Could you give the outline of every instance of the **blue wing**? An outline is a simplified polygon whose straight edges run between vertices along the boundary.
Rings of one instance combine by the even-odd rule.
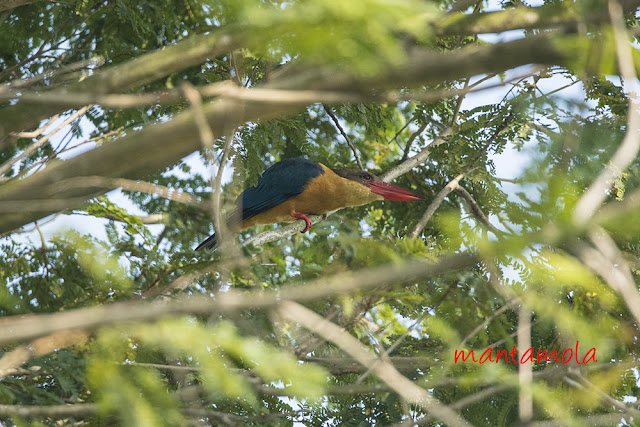
[[[231,226],[268,210],[301,193],[310,180],[325,173],[319,163],[303,158],[289,158],[281,161],[268,168],[259,179],[256,186],[247,188],[236,200],[237,210],[231,213],[226,225]],[[199,245],[195,250],[206,249],[214,249],[217,245],[217,240],[214,233]]]
[[[265,171],[258,181],[257,186],[247,188],[238,198],[236,202],[238,206],[238,214],[232,215],[230,219],[237,221],[245,220],[268,210],[301,193],[310,179],[325,173],[319,163],[303,158],[290,158],[278,162]]]

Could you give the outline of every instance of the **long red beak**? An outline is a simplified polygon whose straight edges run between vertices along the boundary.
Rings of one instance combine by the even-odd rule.
[[[371,191],[382,196],[388,200],[400,201],[404,201],[425,200],[425,198],[414,193],[404,189],[382,181],[375,181],[371,183],[367,183]]]

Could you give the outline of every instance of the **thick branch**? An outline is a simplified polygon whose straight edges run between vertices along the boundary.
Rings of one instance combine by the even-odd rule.
[[[478,86],[483,79],[465,88],[458,89],[412,90],[414,91],[400,90],[378,91],[373,93],[321,90],[295,90],[240,87],[230,81],[218,82],[193,88],[203,97],[220,97],[241,100],[288,104],[294,103],[309,104],[320,102],[329,104],[377,102],[382,103],[392,103],[410,100],[430,102],[445,98],[464,95],[506,85],[535,74],[530,71],[512,78],[489,85]],[[160,92],[149,92],[141,94],[127,94],[115,93],[103,94],[83,92],[56,93],[50,92],[41,93],[30,91],[6,90],[0,92],[0,102],[10,101],[18,97],[23,101],[56,105],[77,106],[97,104],[105,108],[120,109],[135,108],[160,104],[175,104],[184,100],[183,92],[177,88]],[[19,132],[11,135],[22,137],[34,137],[32,132]]]
[[[202,63],[208,58],[217,56],[234,49],[240,44],[238,38],[233,38],[224,32],[208,35],[190,37],[171,46],[153,52],[101,72],[78,83],[69,85],[63,88],[47,92],[52,97],[55,93],[84,92],[101,94],[128,90],[141,84],[153,81],[177,71]],[[0,109],[0,115],[3,119],[0,123],[0,149],[5,148],[1,145],[3,137],[14,131],[19,131],[30,127],[41,120],[59,112],[64,105],[34,104],[20,101],[15,105]]]
[[[93,404],[73,404],[69,405],[49,405],[45,406],[9,405],[0,405],[0,418],[15,417],[27,418],[28,419],[33,418],[50,417],[54,418],[75,417],[81,417],[94,414],[97,410],[97,405]]]
[[[11,183],[0,188],[0,202],[20,200],[75,197],[88,199],[103,193],[104,189],[91,188],[60,191],[56,190],[56,183],[68,178],[93,175],[134,179],[141,178],[177,161],[199,148],[198,132],[193,125],[193,112],[185,111],[170,121],[153,125],[64,162],[52,166],[19,182]],[[373,88],[383,89],[421,84],[434,81],[452,79],[480,73],[499,71],[532,62],[553,63],[564,63],[566,58],[545,35],[528,39],[488,46],[475,47],[451,54],[441,55],[429,50],[419,49],[412,51],[406,64],[396,64],[373,78],[363,79],[329,69],[314,69],[284,77],[265,87],[294,89],[307,88],[334,90],[369,90]],[[308,103],[275,104],[263,102],[221,100],[205,107],[204,112],[214,134],[223,134],[225,130],[248,121],[272,118],[297,111]],[[13,229],[56,211],[43,209],[38,213],[20,211],[3,215],[0,219],[0,232]],[[422,161],[418,155],[399,166],[396,170]]]
[[[203,36],[194,36],[156,52],[150,53],[91,77],[80,83],[68,87],[63,91],[104,93],[122,91],[167,75],[179,70],[201,63],[207,58],[217,56],[241,46],[243,32],[253,32],[257,30],[248,26],[228,29],[214,34]],[[559,6],[553,5],[534,8],[523,7],[504,11],[467,15],[461,13],[451,14],[442,19],[439,15],[434,22],[427,21],[424,25],[431,25],[437,35],[442,36],[457,34],[462,35],[502,32],[517,29],[547,28],[555,26],[564,26],[566,30],[574,30],[579,24],[603,22],[607,19],[606,11],[598,10],[590,16],[584,17],[577,12],[574,5],[566,6],[566,2]],[[24,103],[0,110],[0,116],[6,119],[0,127],[0,138],[12,131],[22,130],[29,127],[42,119],[59,112],[60,108],[53,106],[34,106]],[[0,11],[10,9],[18,5],[28,3],[32,0],[0,0]],[[633,11],[638,5],[638,0],[627,0],[621,3],[625,12]],[[503,55],[499,57],[501,61],[510,56]]]
[[[9,10],[38,1],[40,0],[0,0],[0,12],[3,11]]]
[[[581,242],[576,243],[571,247],[571,251],[589,268],[604,279],[612,289],[619,293],[629,310],[636,320],[637,324],[640,325],[640,295],[632,273],[622,254],[618,248],[614,240],[601,228],[597,228],[588,235],[592,243],[593,247]]]
[[[369,289],[385,285],[408,282],[470,267],[476,264],[479,260],[477,256],[472,254],[446,256],[436,263],[413,262],[405,264],[394,264],[352,273],[344,273],[303,285],[287,287],[277,292],[242,292],[230,291],[221,293],[214,299],[201,296],[186,297],[162,304],[146,303],[118,303],[97,307],[84,308],[51,314],[7,317],[0,319],[0,346],[13,342],[32,339],[62,331],[82,328],[88,330],[116,323],[136,321],[146,321],[166,316],[188,314],[204,314],[233,312],[249,308],[267,308],[276,306],[287,300],[296,301],[308,301],[352,292],[358,289]]]
[[[604,23],[609,19],[605,8],[597,10],[592,15],[584,16],[578,9],[578,4],[573,2],[561,2],[538,7],[526,7],[522,6],[500,11],[477,14],[471,14],[455,13],[447,15],[433,26],[435,33],[440,36],[485,34],[483,33],[497,33],[521,29],[539,29],[561,27],[567,32],[576,31],[579,25],[590,23]],[[622,3],[624,14],[635,10],[640,4],[637,0],[627,0]]]

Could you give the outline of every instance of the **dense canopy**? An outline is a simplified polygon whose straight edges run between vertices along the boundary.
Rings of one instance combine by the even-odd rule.
[[[311,425],[631,425],[639,420],[640,234],[640,106],[637,10],[640,0],[561,1],[389,0],[144,0],[0,0],[0,405],[0,422],[9,425]],[[386,181],[425,196],[426,202],[377,202],[316,217],[309,233],[299,234],[306,224],[256,226],[236,235],[223,227],[238,195],[278,160],[302,156],[334,168],[366,169]],[[216,251],[193,251],[214,229],[222,243]]]

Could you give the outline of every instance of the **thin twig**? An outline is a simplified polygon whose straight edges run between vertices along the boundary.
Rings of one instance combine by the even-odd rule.
[[[63,128],[68,125],[82,115],[94,105],[88,105],[83,107],[68,117],[59,125],[49,133],[28,147],[21,153],[19,155],[0,166],[0,175],[4,175],[18,162],[24,158],[29,156],[34,153],[37,149],[41,147],[54,135]]]
[[[186,372],[201,372],[203,368],[191,366],[171,365],[151,363],[142,363],[138,362],[132,363],[124,362],[120,365],[130,367],[143,367],[152,368],[160,370],[174,371],[183,373]]]
[[[474,336],[481,330],[485,327],[492,321],[498,317],[503,313],[518,303],[520,299],[511,299],[504,305],[494,312],[464,338],[461,342],[458,347],[463,348],[466,342]]]
[[[504,118],[503,122],[499,125],[494,133],[484,145],[478,154],[471,162],[468,168],[461,174],[452,180],[438,193],[421,218],[410,235],[413,238],[417,237],[418,235],[424,228],[432,216],[446,197],[448,195],[459,187],[459,181],[475,169],[475,165],[482,157],[504,129],[506,128],[508,123],[511,119],[512,115],[511,114]],[[452,130],[452,127],[447,128]]]
[[[49,69],[33,77],[23,80],[15,80],[5,85],[0,86],[0,94],[5,92],[10,89],[25,88],[33,85],[45,79],[50,80],[54,78],[86,67],[95,63],[96,68],[101,66],[105,61],[101,58],[93,58],[91,59],[85,60],[63,66],[56,69]]]
[[[361,162],[357,151],[355,147],[346,133],[340,124],[339,121],[335,115],[327,105],[323,103],[323,107],[326,112],[331,118],[351,149],[353,153],[360,170],[364,170],[363,166]]]
[[[577,372],[570,371],[568,375],[577,377],[580,382],[584,387],[593,392],[599,396],[603,403],[613,406],[618,409],[619,409],[632,416],[636,419],[640,418],[640,411],[628,406],[623,402],[616,399],[609,394],[605,392],[600,388],[595,385],[586,378],[581,374]]]
[[[450,181],[435,197],[427,208],[425,212],[414,228],[410,235],[411,238],[416,238],[418,235],[424,228],[446,197],[457,188],[460,181],[462,179],[466,176],[466,173],[462,173]]]
[[[503,384],[501,385],[491,386],[481,391],[465,397],[449,405],[450,409],[458,410],[475,403],[496,395],[514,387],[510,385]],[[429,414],[419,420],[414,424],[419,425],[423,425],[433,420],[433,416]]]
[[[468,204],[472,214],[490,230],[499,238],[503,237],[504,232],[494,226],[489,220],[473,197],[465,188],[460,185],[458,185],[455,190],[455,191],[459,193]]]
[[[42,43],[35,53],[29,57],[12,66],[5,69],[0,72],[0,80],[3,80],[5,76],[10,74],[19,69],[25,65],[41,56],[44,53],[52,49],[45,50],[45,48],[55,37],[59,31],[68,24],[64,23],[53,30]]]
[[[35,226],[30,228],[23,228],[18,230],[14,230],[9,232],[0,234],[0,238],[8,237],[9,236],[15,234],[26,234],[31,233],[36,230]],[[51,217],[46,220],[40,222],[41,227],[42,226],[48,224],[58,219],[59,214],[53,214],[55,215],[51,215]]]
[[[595,415],[580,417],[574,417],[570,418],[572,425],[578,425],[594,427],[601,426],[609,427],[614,425],[617,426],[621,424],[622,420],[626,421],[627,425],[633,425],[634,420],[629,417],[619,413],[613,413],[609,414]],[[527,427],[562,427],[567,425],[567,420],[547,420],[545,421],[537,421],[529,423]]]
[[[83,145],[98,141],[120,133],[125,128],[120,126],[120,128],[113,130],[101,135],[99,135],[76,144],[69,147],[66,145],[60,144],[50,155],[37,161],[30,167],[22,171],[18,178],[31,174],[33,171],[45,166],[49,161],[59,156],[63,153],[82,147]],[[0,177],[0,179],[9,179]],[[69,135],[70,131],[66,134]]]
[[[411,124],[412,120],[408,121],[402,126],[402,128],[395,133],[394,137],[387,141],[387,144],[390,144],[393,140],[397,141],[398,136]]]
[[[455,126],[457,121],[458,117],[462,104],[467,92],[464,92],[464,93],[458,96],[458,98],[450,124],[451,127]],[[468,90],[471,77],[467,77],[464,82],[463,91]]]
[[[422,134],[427,127],[429,123],[428,121],[424,121],[420,126],[409,138],[405,147],[403,155],[401,159],[401,162],[407,160],[409,153],[413,143],[418,136]]]
[[[413,169],[426,161],[429,157],[432,149],[444,143],[447,137],[451,134],[452,129],[448,127],[445,131],[441,132],[439,136],[430,144],[414,156],[386,171],[379,176],[382,181],[389,182]]]

